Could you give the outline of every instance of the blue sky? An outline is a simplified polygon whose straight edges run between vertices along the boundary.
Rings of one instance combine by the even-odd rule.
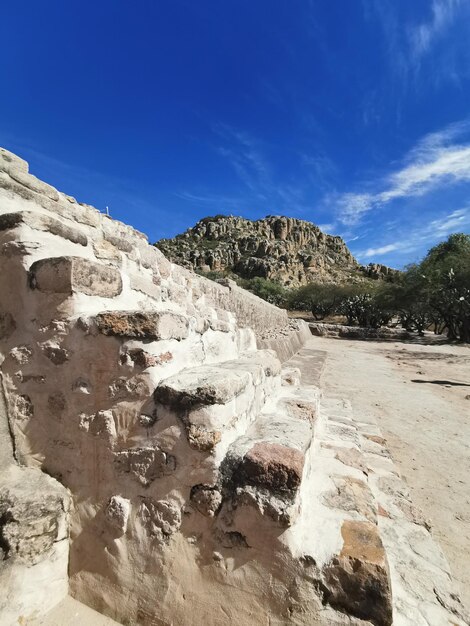
[[[180,233],[204,216],[226,212],[255,219],[270,214],[283,214],[315,222],[331,233],[343,236],[355,255],[363,262],[380,262],[399,267],[420,258],[430,246],[456,231],[470,233],[470,1],[466,0],[162,0],[26,1],[5,3],[0,22],[1,57],[0,66],[0,144],[29,160],[32,172],[68,193],[103,210],[149,234],[150,241]]]

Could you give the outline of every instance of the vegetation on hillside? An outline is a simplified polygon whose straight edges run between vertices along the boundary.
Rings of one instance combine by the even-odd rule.
[[[421,262],[411,265],[392,282],[385,282],[372,280],[357,284],[341,285],[312,283],[290,291],[276,282],[260,278],[245,280],[232,276],[240,285],[273,304],[291,310],[310,311],[315,320],[321,320],[332,315],[342,315],[347,324],[376,328],[390,324],[399,325],[408,330],[423,334],[424,330],[431,329],[440,334],[445,332],[449,338],[470,343],[470,234],[453,234],[445,241],[433,247]],[[212,272],[207,277],[215,279],[223,276]]]

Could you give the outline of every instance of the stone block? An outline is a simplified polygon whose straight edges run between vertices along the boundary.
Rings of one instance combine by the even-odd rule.
[[[379,626],[390,626],[392,622],[392,599],[391,586],[386,555],[379,534],[378,527],[370,522],[365,522],[348,520],[343,522],[341,531],[343,540],[343,546],[340,554],[332,559],[331,563],[324,569],[325,582],[328,589],[327,602],[334,608],[340,611]]]
[[[0,482],[0,552],[5,560],[14,559],[31,566],[45,559],[53,547],[54,543],[67,537],[66,516],[69,510],[70,500],[66,489],[55,480],[38,470],[13,466],[3,473]]]
[[[145,487],[149,486],[155,479],[173,473],[176,468],[176,461],[175,457],[159,448],[158,446],[152,447],[148,446],[146,447],[132,448],[116,453],[115,457],[118,468],[122,471],[131,475]]]
[[[163,380],[157,388],[154,395],[156,401],[162,404],[186,407],[201,405],[226,404],[241,393],[246,388],[250,381],[249,372],[235,367],[223,369],[220,365],[205,365],[184,370],[180,373]]]
[[[161,301],[161,289],[158,285],[154,283],[152,279],[144,275],[136,274],[130,274],[130,285],[131,289],[138,291],[152,298],[157,301]]]
[[[140,518],[148,534],[154,536],[158,539],[167,541],[169,537],[178,531],[181,525],[181,508],[176,502],[168,500],[163,500],[155,501],[149,498],[145,498],[142,502],[139,512]]]
[[[323,495],[323,503],[330,508],[336,508],[341,510],[355,513],[374,523],[377,523],[377,506],[373,495],[367,483],[352,476],[333,476],[334,489]]]
[[[53,187],[36,178],[36,177],[20,169],[11,168],[9,172],[12,179],[33,191],[40,194],[45,195],[52,200],[57,201],[59,200],[59,192]]]
[[[147,312],[135,311],[112,311],[100,313],[96,317],[96,323],[99,331],[104,335],[130,339],[153,340],[175,339],[180,340],[188,337],[189,320],[185,316],[169,311],[151,311]]]
[[[215,487],[208,485],[204,485],[196,485],[191,489],[190,498],[192,503],[199,512],[208,517],[214,517],[218,511],[222,503],[222,493]]]
[[[26,173],[28,172],[29,167],[27,162],[16,155],[3,148],[0,148],[0,169],[8,171],[12,169]]]
[[[0,231],[13,229],[24,224],[32,228],[58,236],[83,246],[87,246],[88,240],[86,236],[81,231],[66,224],[59,220],[47,215],[29,211],[20,211],[22,212],[6,213],[0,216]]]
[[[121,272],[115,268],[99,264],[80,257],[55,257],[39,260],[31,266],[29,274],[31,288],[44,292],[48,292],[71,295],[73,293],[82,293],[86,295],[111,298],[120,294],[122,290]]]
[[[90,420],[89,429],[90,434],[101,438],[110,443],[114,441],[117,435],[116,426],[113,414],[111,410],[101,411],[96,413],[94,417]]]
[[[246,454],[236,472],[235,480],[241,484],[249,484],[277,492],[296,491],[300,485],[304,463],[304,454],[299,450],[274,443],[260,442],[254,445]]]
[[[93,246],[94,253],[97,258],[101,260],[112,261],[118,263],[121,261],[121,252],[113,245],[103,238],[102,240],[94,241]]]
[[[112,527],[118,531],[120,535],[124,534],[126,531],[131,508],[130,500],[117,495],[111,497],[105,510],[105,517]]]

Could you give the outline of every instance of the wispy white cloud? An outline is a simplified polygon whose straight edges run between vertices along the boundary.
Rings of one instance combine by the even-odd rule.
[[[470,142],[451,143],[470,130],[469,121],[464,121],[424,137],[406,156],[401,168],[368,185],[373,191],[347,192],[336,197],[336,205],[340,221],[346,225],[358,224],[366,213],[380,208],[396,199],[420,196],[444,185],[466,182],[470,182]]]
[[[435,88],[445,82],[459,84],[464,76],[468,76],[468,29],[463,29],[461,25],[470,21],[470,3],[466,0],[431,0],[424,5],[424,14],[418,9],[417,3],[410,1],[406,9],[394,0],[362,0],[365,20],[378,26],[381,32],[381,39],[392,74],[384,77],[384,88],[387,93],[387,88],[392,82],[394,86],[394,98],[397,102],[397,120],[401,117],[401,99],[412,87],[420,94],[425,84]],[[368,95],[364,104],[367,119]],[[427,71],[423,71],[426,63]]]
[[[470,226],[470,205],[443,215],[433,220],[426,224],[410,229],[397,240],[375,247],[371,247],[355,253],[359,259],[367,259],[384,255],[394,252],[405,254],[418,250],[427,244],[433,243],[442,239],[455,232],[464,230]]]
[[[265,185],[268,181],[270,176],[268,164],[261,152],[259,144],[256,140],[247,133],[236,130],[225,124],[218,124],[213,127],[214,132],[221,138],[224,144],[217,147],[219,154],[228,159],[238,176],[251,191],[258,191],[261,185]]]
[[[318,224],[318,228],[324,232],[331,234],[335,229],[335,224],[333,223],[326,223],[322,224]]]
[[[454,21],[456,17],[458,10],[463,4],[462,0],[433,0],[431,10],[431,18],[409,29],[409,34],[411,53],[414,61],[417,62],[426,54],[430,51],[434,42],[443,35]]]
[[[367,258],[384,255],[385,254],[395,251],[400,247],[400,243],[396,243],[392,244],[385,245],[377,248],[368,248],[367,250],[360,254],[360,256]]]

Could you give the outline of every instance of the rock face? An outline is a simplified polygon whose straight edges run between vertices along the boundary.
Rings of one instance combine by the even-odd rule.
[[[341,237],[328,235],[322,232],[319,227],[310,222],[282,216],[269,216],[261,220],[253,221],[239,217],[219,215],[202,219],[194,227],[172,239],[163,239],[155,244],[168,258],[182,266],[203,271],[229,271],[243,278],[263,277],[293,287],[313,282],[337,283],[362,281],[366,276],[372,278],[390,278],[395,271],[380,265],[360,266],[354,258]]]
[[[4,294],[0,307],[0,623],[11,626],[39,617],[68,593],[121,623],[138,625],[203,624],[210,626],[292,624],[299,626],[391,626],[394,611],[414,611],[414,624],[464,624],[448,571],[417,513],[404,526],[400,506],[403,486],[391,484],[387,453],[379,431],[323,410],[318,384],[324,354],[311,349],[307,384],[301,384],[300,360],[283,367],[278,357],[288,358],[309,335],[306,323],[288,324],[286,313],[234,286],[215,284],[169,261],[140,234],[30,176],[25,161],[0,150],[0,293]],[[410,525],[419,527],[427,558],[418,563],[410,548]],[[419,565],[423,584],[418,593],[403,586],[403,562],[410,573]],[[401,541],[383,533],[382,508],[400,534]]]

